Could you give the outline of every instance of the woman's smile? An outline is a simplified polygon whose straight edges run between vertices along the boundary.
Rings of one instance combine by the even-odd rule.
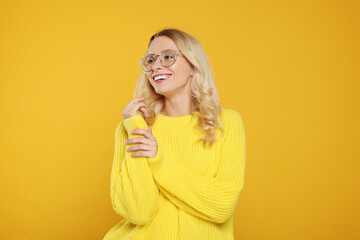
[[[170,78],[172,75],[173,74],[168,74],[164,75],[158,75],[154,77],[154,80],[156,84],[162,83],[163,82]]]

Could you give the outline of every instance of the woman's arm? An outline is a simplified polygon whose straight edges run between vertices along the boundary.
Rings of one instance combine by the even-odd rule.
[[[240,193],[243,187],[245,171],[245,134],[243,122],[241,116],[233,110],[227,121],[227,125],[224,142],[223,141],[220,163],[216,177],[208,177],[192,173],[180,162],[176,162],[164,157],[161,146],[158,146],[158,155],[154,158],[148,158],[150,168],[154,176],[156,183],[165,196],[177,206],[184,211],[190,214],[212,222],[221,223],[225,222],[232,216],[239,198]]]
[[[141,136],[143,135],[132,134],[130,131],[137,128],[146,129],[147,125],[145,121],[140,114],[126,119],[117,125],[115,133],[115,146],[111,177],[110,192],[112,205],[116,213],[128,219],[134,224],[145,225],[156,211],[158,206],[159,190],[155,184],[151,171],[150,171],[146,157],[140,157],[134,158],[130,156],[131,152],[127,152],[125,147],[129,146],[124,144],[124,141],[130,138]]]

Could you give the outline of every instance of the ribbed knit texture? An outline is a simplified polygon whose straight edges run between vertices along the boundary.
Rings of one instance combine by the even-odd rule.
[[[157,140],[158,148],[157,154],[154,158],[140,157],[132,157],[125,149],[136,144],[127,145],[123,143],[126,139],[145,136],[132,134],[130,130],[139,128],[147,130],[147,124],[140,114],[126,119],[118,124],[115,131],[115,149],[111,175],[110,192],[112,205],[116,213],[123,217],[122,221],[109,230],[103,240],[135,239],[174,240],[180,239],[187,240],[233,239],[233,214],[244,184],[245,168],[245,133],[242,117],[235,110],[223,108],[220,120],[225,130],[225,136],[210,148],[206,148],[196,140],[206,135],[195,128],[199,116],[195,114],[178,117],[169,117],[159,113],[151,131]]]

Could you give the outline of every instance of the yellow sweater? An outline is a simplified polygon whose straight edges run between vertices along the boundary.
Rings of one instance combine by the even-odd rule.
[[[115,133],[115,148],[111,176],[110,192],[112,204],[116,213],[123,217],[122,221],[110,229],[103,240],[135,239],[174,240],[192,240],[233,239],[233,214],[243,187],[245,170],[245,133],[242,117],[235,110],[223,108],[220,120],[225,130],[225,136],[210,148],[204,148],[201,142],[196,140],[206,135],[195,128],[198,118],[196,114],[177,117],[170,117],[159,113],[151,131],[158,142],[158,153],[154,158],[140,157],[132,157],[125,149],[135,144],[127,145],[123,143],[127,139],[142,136],[130,133],[130,130],[139,128],[147,129],[147,124],[140,114],[124,120],[117,125]]]

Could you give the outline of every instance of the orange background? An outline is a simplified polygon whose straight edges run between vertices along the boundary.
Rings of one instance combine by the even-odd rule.
[[[212,64],[220,97],[224,107],[237,110],[243,116],[247,139],[247,156],[245,184],[235,214],[234,233],[236,239],[251,240],[360,239],[360,181],[359,146],[360,101],[359,1],[268,1],[264,0],[244,1],[54,1],[18,1],[0,1],[0,156],[1,162],[0,239],[12,240],[59,239],[102,239],[108,230],[122,219],[112,209],[110,198],[110,175],[114,146],[115,127],[122,119],[122,110],[132,98],[140,59],[144,55],[150,36],[164,27],[177,27],[195,36],[202,44]]]

